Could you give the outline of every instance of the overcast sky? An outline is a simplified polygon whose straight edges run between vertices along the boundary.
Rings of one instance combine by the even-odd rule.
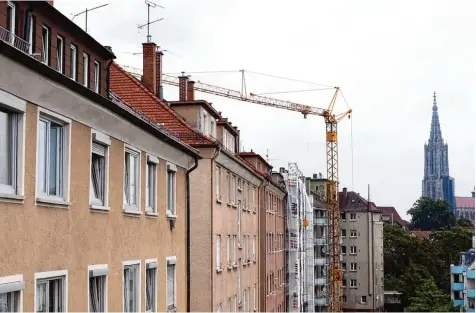
[[[241,89],[240,69],[340,87],[353,112],[352,120],[343,120],[339,125],[340,188],[347,187],[367,196],[367,185],[370,184],[371,199],[378,205],[395,206],[403,216],[421,194],[424,160],[423,147],[429,136],[433,96],[436,90],[443,136],[449,147],[450,174],[456,179],[456,196],[469,196],[475,183],[476,43],[474,36],[476,20],[476,0],[445,1],[425,0],[413,1],[348,1],[182,0],[155,0],[166,9],[156,8],[151,10],[151,20],[165,18],[151,26],[152,41],[171,52],[164,55],[164,72],[169,73],[185,72],[236,71],[229,73],[191,74],[195,80],[235,89]],[[305,120],[297,113],[197,93],[196,97],[208,100],[241,129],[242,144],[246,150],[252,149],[264,155],[269,151],[270,163],[277,169],[295,161],[307,176],[320,172],[326,175],[324,120],[318,116],[312,116]],[[137,25],[147,22],[147,8],[142,0],[113,0],[108,6],[89,13],[88,32],[103,44],[112,46],[120,64],[142,68],[142,56],[131,54],[143,51],[141,43],[146,40],[146,29],[139,31]],[[316,88],[317,86],[247,73],[247,92],[264,93]],[[333,94],[328,91],[276,94],[269,96],[326,108]],[[55,0],[55,6],[67,16],[104,3],[109,0]],[[179,90],[169,87],[165,91],[166,99],[177,100]],[[84,28],[84,15],[74,18],[75,22]],[[341,97],[336,112],[345,110],[346,106]]]

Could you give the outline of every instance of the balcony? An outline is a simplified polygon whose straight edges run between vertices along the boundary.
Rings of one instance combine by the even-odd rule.
[[[326,245],[327,243],[327,239],[326,237],[322,237],[320,238],[315,238],[314,240],[314,244],[317,245]]]
[[[469,308],[469,306],[466,310],[466,312],[475,312],[475,309],[473,308]]]
[[[324,296],[324,298],[317,298],[315,301],[315,305],[320,306],[326,306],[327,304],[327,300]]]
[[[314,261],[314,265],[326,265],[327,263],[327,259],[325,258],[315,258]]]
[[[319,226],[326,226],[327,224],[327,218],[325,217],[315,217],[313,221],[313,224]]]
[[[467,292],[467,297],[469,298],[473,298],[474,300],[475,296],[475,289],[468,289]]]
[[[453,300],[454,307],[455,306],[463,306],[464,304],[464,300]]]
[[[457,265],[459,266],[452,265],[451,268],[451,273],[454,274],[462,274],[465,270],[468,267],[463,265]]]
[[[468,279],[475,279],[475,271],[474,269],[472,270],[467,270],[466,275]]]
[[[452,286],[451,290],[454,291],[463,291],[464,289],[464,283],[453,283]]]
[[[314,280],[314,284],[317,285],[325,285],[327,281],[326,277],[318,277],[320,278],[315,278]]]
[[[0,40],[8,44],[26,54],[30,54],[30,43],[15,35],[6,29],[0,26]]]

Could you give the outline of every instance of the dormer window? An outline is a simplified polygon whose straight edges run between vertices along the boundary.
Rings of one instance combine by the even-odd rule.
[[[214,118],[211,117],[210,120],[210,131],[209,131],[211,136],[215,137],[215,122]]]
[[[235,138],[228,130],[224,129],[223,132],[223,143],[227,149],[234,153],[235,153]]]

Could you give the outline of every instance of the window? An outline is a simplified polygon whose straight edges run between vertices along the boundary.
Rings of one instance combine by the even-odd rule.
[[[231,236],[229,235],[227,235],[227,265],[229,268],[232,264],[231,255]]]
[[[236,205],[236,193],[237,189],[236,182],[236,177],[234,174],[232,177],[232,191],[231,189],[232,195],[232,203]]]
[[[351,264],[350,262],[350,271],[357,271],[357,263],[352,262]]]
[[[49,273],[36,273],[36,312],[67,312],[66,301],[67,297],[66,290],[66,276],[65,271],[58,271],[59,276],[55,272]]]
[[[237,312],[237,297],[238,296],[234,295],[233,300],[233,311],[231,312]]]
[[[176,173],[177,169],[175,165],[171,164],[167,164],[167,217],[172,218],[176,217]]]
[[[237,212],[238,216],[237,219],[238,233],[239,247],[241,247],[241,213],[242,211],[240,205],[241,207],[241,202],[239,202],[239,206]]]
[[[210,130],[209,132],[211,136],[215,137],[215,121],[213,117],[211,115],[210,120]]]
[[[346,229],[341,229],[341,237],[344,238],[346,237]]]
[[[176,266],[175,268],[176,261],[175,257],[171,257],[167,258],[167,280],[166,284],[167,284],[166,288],[167,292],[167,311],[175,311],[176,309]]]
[[[83,54],[83,85],[87,87],[89,87],[89,58],[88,54],[84,53]]]
[[[67,126],[58,120],[40,114],[38,129],[38,160],[37,164],[38,168],[38,193],[40,197],[46,197],[64,200],[65,175],[66,147],[66,140]]]
[[[350,238],[356,238],[357,236],[357,231],[355,230],[351,230],[350,233]]]
[[[157,213],[157,165],[159,163],[159,159],[151,155],[147,155],[146,172],[146,200],[145,209],[146,213],[153,214]]]
[[[346,279],[342,279],[342,287],[345,287],[343,288],[347,287],[347,280]]]
[[[357,251],[356,246],[351,246],[350,249],[350,254],[357,254]]]
[[[42,29],[42,38],[41,57],[41,62],[48,65],[49,63],[49,29],[47,26],[43,26]]]
[[[14,2],[8,1],[7,4],[7,21],[6,19],[7,25],[7,29],[11,34],[10,39],[10,43],[14,44],[13,43],[15,37],[14,36],[16,32],[16,6]]]
[[[99,93],[100,89],[100,64],[98,61],[94,61],[94,91],[97,93]]]
[[[342,296],[342,301],[343,303],[347,303],[347,296],[345,295]]]
[[[253,238],[252,249],[252,253],[253,261],[256,261],[256,235],[254,235]]]
[[[77,79],[77,49],[75,45],[71,44],[70,49],[70,78],[76,81]]]
[[[356,288],[357,286],[357,280],[355,279],[351,279],[350,282],[350,287],[352,288]]]
[[[219,202],[221,199],[220,185],[221,183],[221,168],[218,166],[216,166],[215,171],[215,176],[216,194],[216,198]]]
[[[218,304],[217,304],[216,308],[216,312],[221,312],[222,310],[222,304],[220,303]]]
[[[342,263],[341,267],[342,265],[342,271],[346,271],[347,270],[345,261],[344,263]]]
[[[350,219],[351,221],[355,221],[356,219],[356,213],[350,213]]]
[[[21,306],[21,300],[22,292],[25,284],[23,280],[23,275],[15,275],[13,276],[3,277],[1,278],[2,283],[0,283],[0,312],[20,312]]]
[[[131,149],[127,148],[125,150],[124,180],[124,208],[127,209],[137,211],[139,210],[138,200],[139,194],[140,172],[140,153]]]
[[[256,284],[254,284],[253,287],[253,306],[255,310],[257,308],[256,303]],[[280,312],[279,310],[278,312]]]
[[[107,312],[107,278],[108,270],[107,266],[103,265],[94,265],[92,266],[88,266],[89,276],[89,312]]]
[[[62,37],[61,36],[57,36],[57,50],[56,59],[57,61],[56,68],[58,72],[63,73],[64,69],[64,41]]]
[[[146,312],[156,312],[157,310],[156,304],[157,296],[157,269],[158,265],[156,260],[149,262],[146,261]]]
[[[19,129],[18,124],[19,115],[15,113],[7,111],[3,111],[0,105],[0,151],[3,151],[0,155],[0,193],[9,194],[17,194],[18,166],[18,160],[17,155],[19,151],[18,134]]]
[[[222,267],[221,260],[221,235],[216,235],[216,266],[217,272],[219,269],[220,271]]]
[[[33,48],[34,39],[35,29],[36,31],[35,22],[35,17],[29,11],[28,16],[27,33],[29,46],[28,49],[29,54],[33,54],[34,49]]]
[[[236,242],[236,237],[238,236],[234,235],[233,236],[233,247],[232,245],[233,253],[233,265],[236,265],[236,247],[237,249]]]
[[[107,182],[107,176],[108,144],[110,144],[110,139],[106,136],[102,134],[93,132],[92,135],[93,139],[92,143],[91,156],[91,173],[90,190],[91,204],[99,206],[106,206]],[[106,140],[101,140],[102,137]]]
[[[253,187],[252,198],[253,211],[257,212],[256,211],[255,199],[256,187]]]
[[[361,296],[361,304],[366,304],[367,302],[367,296]]]
[[[230,205],[232,203],[231,194],[231,181],[230,174],[228,171],[226,174],[226,186],[227,200]]]
[[[341,249],[341,254],[346,254],[346,246],[342,246]]]
[[[140,312],[140,267],[139,263],[131,262],[126,262],[123,269],[123,287],[124,297],[123,295],[124,303],[124,312]]]

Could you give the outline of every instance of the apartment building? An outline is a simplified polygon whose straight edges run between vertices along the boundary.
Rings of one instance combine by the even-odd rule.
[[[100,312],[107,311],[185,311],[187,295],[187,189],[190,173],[199,158],[198,151],[187,145],[135,110],[118,97],[109,94],[108,68],[115,57],[111,50],[101,45],[46,1],[1,1],[0,9],[0,218],[3,222],[0,228],[0,310],[5,311],[59,312],[64,311]],[[179,130],[188,131],[176,117],[169,121]]]
[[[450,279],[451,285],[451,299],[454,306],[459,307],[462,312],[474,312],[475,308],[475,262],[474,237],[473,235],[472,244],[472,248],[467,251],[460,253],[460,263],[456,265],[451,264],[450,271],[451,275]]]
[[[256,170],[260,172],[264,180],[259,192],[260,205],[262,209],[259,212],[259,231],[260,243],[259,248],[260,254],[259,291],[261,300],[259,310],[261,312],[285,312],[285,224],[286,198],[287,194],[284,179],[280,173],[272,172],[272,166],[262,157],[251,150],[250,152],[241,152],[240,156],[253,166]]]
[[[261,174],[239,156],[239,129],[224,117],[207,101],[195,100],[193,82],[186,77],[179,77],[179,101],[167,101],[163,99],[161,73],[163,56],[154,43],[143,43],[143,69],[137,78],[116,63],[111,66],[111,90],[156,122],[166,124],[171,115],[176,116],[194,132],[176,131],[173,127],[169,127],[174,134],[198,150],[201,158],[190,176],[190,201],[191,211],[189,225],[190,240],[188,244],[189,265],[188,269],[189,287],[188,311],[210,312],[215,311],[240,311],[249,312],[257,310],[259,301],[258,287],[259,281],[259,227],[259,189],[263,182]]]
[[[343,272],[343,279],[342,283],[343,291],[343,305],[344,311],[382,311],[384,304],[384,290],[383,279],[384,275],[383,256],[383,224],[381,214],[375,204],[366,200],[357,193],[343,188],[343,191],[339,193],[340,200],[341,222],[341,233],[342,241],[341,252],[343,256],[342,268]]]

